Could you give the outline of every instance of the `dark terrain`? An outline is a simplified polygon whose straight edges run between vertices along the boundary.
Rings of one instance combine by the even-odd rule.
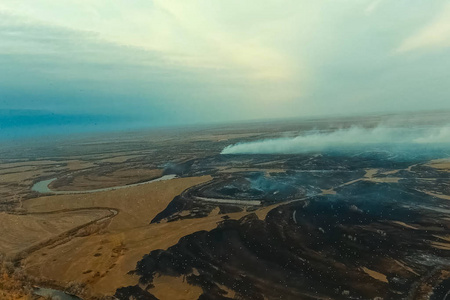
[[[173,221],[185,218],[206,217],[217,206],[225,218],[214,230],[197,232],[183,238],[175,245],[165,250],[153,250],[138,263],[133,273],[140,276],[140,286],[120,288],[115,295],[120,299],[127,299],[131,295],[153,300],[151,293],[152,282],[155,277],[165,275],[185,278],[187,283],[201,287],[204,291],[200,299],[229,299],[227,291],[232,290],[239,299],[425,299],[435,290],[435,295],[446,295],[442,291],[447,281],[441,281],[450,269],[450,250],[448,240],[450,233],[450,201],[426,194],[425,191],[439,191],[447,194],[449,173],[425,165],[422,158],[395,159],[377,154],[361,156],[321,155],[271,156],[221,156],[208,158],[191,163],[185,174],[194,175],[205,169],[220,169],[221,164],[243,169],[227,173],[216,171],[212,181],[190,189],[179,196],[151,222]],[[269,205],[275,206],[262,221],[251,211]],[[248,215],[238,220],[226,220],[226,213],[247,210]],[[246,200],[261,201],[252,206]],[[269,172],[275,169],[284,169],[284,172]],[[368,170],[375,170],[371,176],[366,175]],[[321,193],[331,188],[333,193]],[[262,169],[246,171],[250,167]],[[388,179],[399,178],[397,183]],[[180,214],[188,210],[191,214]]]

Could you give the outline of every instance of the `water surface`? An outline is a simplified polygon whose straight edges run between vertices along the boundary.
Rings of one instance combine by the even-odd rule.
[[[161,177],[148,181],[132,184],[112,187],[96,189],[79,191],[80,190],[74,191],[57,191],[49,189],[49,185],[58,178],[54,178],[37,182],[32,187],[32,191],[44,194],[78,194],[91,193],[107,191],[115,190],[125,188],[137,186],[146,184],[154,182],[169,180],[173,179],[177,177],[175,174],[165,175]]]

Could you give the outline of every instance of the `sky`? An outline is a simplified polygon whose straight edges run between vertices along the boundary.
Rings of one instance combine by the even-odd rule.
[[[273,118],[366,114],[371,113],[450,109],[450,2],[433,0],[333,0],[323,1],[289,0],[194,0],[190,1],[174,0],[0,0],[0,134],[34,133],[43,128],[88,128],[94,125],[100,128],[119,128],[175,125]]]

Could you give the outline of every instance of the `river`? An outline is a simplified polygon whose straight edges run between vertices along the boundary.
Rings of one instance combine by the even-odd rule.
[[[172,174],[170,175],[165,175],[161,177],[152,180],[126,185],[112,187],[96,189],[79,191],[80,190],[74,191],[56,191],[49,188],[49,184],[50,184],[58,178],[54,178],[37,182],[32,187],[32,191],[44,194],[55,194],[59,195],[66,194],[79,194],[92,193],[108,191],[137,186],[146,184],[154,182],[169,180],[173,179],[177,177],[177,175]]]
[[[55,299],[64,300],[82,300],[82,299],[76,296],[72,295],[70,295],[62,291],[53,289],[45,288],[36,288],[33,293],[36,295],[44,297],[50,297]]]

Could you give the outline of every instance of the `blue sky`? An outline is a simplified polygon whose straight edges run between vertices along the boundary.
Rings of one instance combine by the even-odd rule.
[[[69,124],[78,123],[83,126],[102,123],[104,127],[122,127],[158,126],[271,118],[302,117],[322,115],[450,109],[450,5],[449,1],[383,0],[284,1],[196,0],[191,1],[157,0],[114,1],[108,0],[1,0],[0,5],[0,113],[0,130],[12,132],[31,127],[55,127],[58,123]],[[23,120],[23,114],[32,119],[36,113],[38,121]]]

